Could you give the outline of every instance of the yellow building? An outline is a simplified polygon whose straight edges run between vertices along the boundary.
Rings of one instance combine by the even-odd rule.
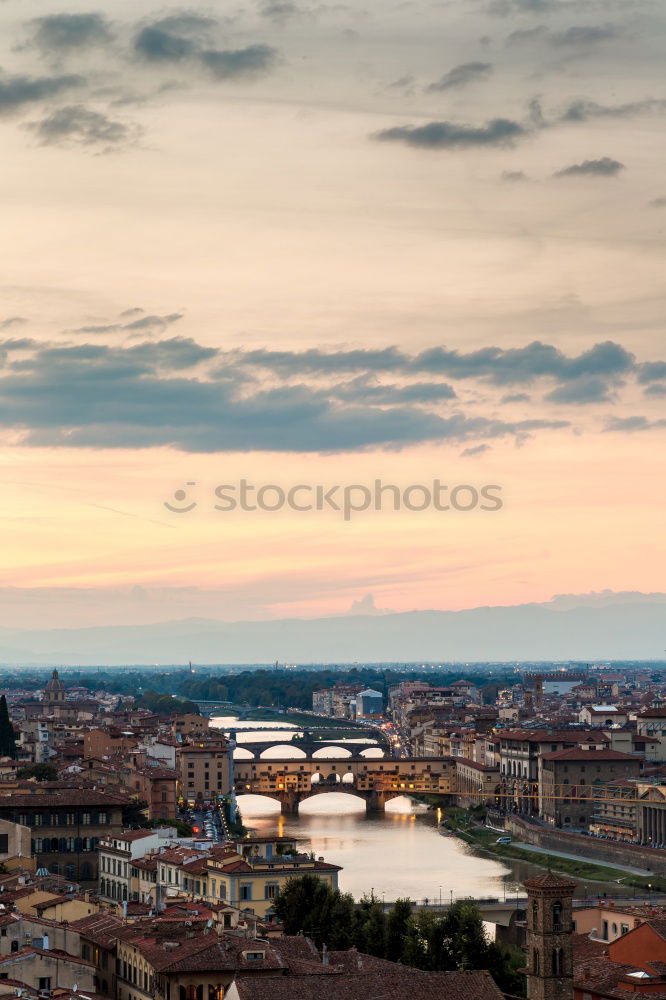
[[[273,915],[273,903],[280,891],[291,878],[307,874],[314,874],[332,888],[337,888],[340,867],[306,855],[242,856],[242,845],[237,848],[216,848],[206,851],[182,847],[164,850],[157,857],[157,882],[163,899],[183,898],[204,900],[211,903],[224,903],[253,913],[260,918],[270,919]]]

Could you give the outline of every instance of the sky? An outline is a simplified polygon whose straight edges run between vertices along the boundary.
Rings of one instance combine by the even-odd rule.
[[[2,132],[2,238],[0,242],[0,507],[4,527],[0,579],[0,626],[35,628],[148,623],[188,617],[252,620],[543,602],[559,594],[663,590],[665,524],[666,316],[666,84],[663,80],[666,10],[660,0],[359,0],[355,4],[268,0],[174,6],[119,0],[104,7],[77,0],[0,0],[0,128]],[[239,509],[240,481],[264,490],[262,504],[271,507],[298,485],[301,509]],[[215,489],[233,486],[234,508]],[[388,488],[376,504],[376,482]]]

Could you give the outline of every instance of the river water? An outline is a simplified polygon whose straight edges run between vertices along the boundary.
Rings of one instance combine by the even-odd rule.
[[[404,896],[417,901],[445,902],[469,896],[503,898],[518,892],[523,879],[542,870],[528,863],[488,858],[474,854],[462,840],[438,833],[436,812],[406,797],[396,798],[388,803],[384,817],[366,818],[365,801],[350,794],[331,792],[301,802],[298,817],[282,817],[279,802],[262,796],[244,795],[237,798],[244,825],[257,835],[281,834],[299,838],[302,849],[343,867],[339,879],[340,888],[359,898],[372,892],[388,902]],[[255,739],[291,737],[288,724],[252,723],[258,732],[239,734],[239,742],[251,743]],[[301,751],[283,746],[277,753],[268,750],[263,756],[298,757]],[[231,717],[210,720],[218,728],[227,729],[237,721]],[[600,883],[581,884],[596,896]],[[248,753],[239,746],[235,755],[242,757]],[[344,750],[340,750],[330,755],[344,756]]]

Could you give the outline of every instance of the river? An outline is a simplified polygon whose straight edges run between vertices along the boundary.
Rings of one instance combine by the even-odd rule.
[[[262,796],[244,795],[237,798],[244,825],[254,833],[261,835],[277,834],[297,837],[303,849],[342,867],[339,880],[340,888],[359,898],[371,892],[389,902],[401,897],[441,902],[464,897],[502,897],[518,892],[523,879],[543,870],[533,865],[517,861],[503,861],[474,854],[464,841],[438,833],[436,812],[406,797],[396,798],[388,803],[384,817],[366,817],[364,801],[349,794],[330,792],[301,802],[298,817],[282,817],[279,802]],[[239,734],[247,744],[259,739],[286,737],[285,743],[299,728],[283,724],[251,722],[258,732]],[[232,717],[210,720],[215,727],[227,729],[236,722]],[[287,749],[283,746],[275,757],[299,756],[297,748]],[[580,886],[595,895],[604,885],[580,882]],[[239,758],[247,754],[240,746],[235,753]],[[273,751],[266,751],[265,757],[274,756]],[[344,756],[344,751],[338,751],[335,756]]]

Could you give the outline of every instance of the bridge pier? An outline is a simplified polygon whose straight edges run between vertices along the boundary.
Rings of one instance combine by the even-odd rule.
[[[296,793],[285,793],[280,797],[281,813],[284,816],[291,816],[296,817],[299,813],[300,796]]]
[[[365,792],[364,796],[366,804],[366,815],[384,815],[385,811],[385,797],[383,793],[378,791]]]

